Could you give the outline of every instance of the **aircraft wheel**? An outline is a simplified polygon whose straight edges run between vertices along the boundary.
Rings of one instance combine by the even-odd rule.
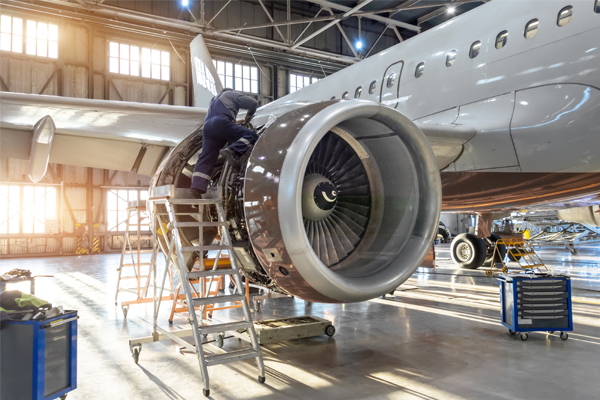
[[[451,248],[451,256],[455,264],[463,268],[470,269],[476,269],[482,265],[485,260],[486,254],[486,248],[482,240],[476,237],[474,234],[464,233],[459,235],[452,241]]]

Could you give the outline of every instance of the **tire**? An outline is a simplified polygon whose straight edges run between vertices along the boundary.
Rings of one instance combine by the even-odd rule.
[[[512,253],[508,252],[508,257],[510,261],[514,262],[518,262],[521,258],[521,256],[517,254],[513,255]]]
[[[485,260],[486,254],[486,248],[482,240],[476,237],[474,234],[464,233],[455,237],[451,245],[451,257],[455,264],[462,268],[471,269],[476,269],[482,265]]]
[[[520,337],[522,341],[526,341],[528,338],[528,334],[526,333],[521,333]]]
[[[563,330],[560,334],[560,338],[563,340],[567,340],[568,338],[568,333],[564,331]]]
[[[330,337],[334,336],[334,335],[336,331],[334,326],[332,325],[328,325],[325,329],[325,334]]]
[[[506,255],[507,251],[505,245],[498,245],[498,252],[495,252],[495,245],[496,241],[502,239],[497,233],[492,233],[490,237],[487,238],[487,241],[491,243],[491,247],[488,249],[486,245],[486,258],[483,264],[485,266],[491,266],[493,261],[494,264],[501,263],[504,259]],[[495,257],[492,262],[492,256],[495,255]],[[486,243],[484,240],[484,246]]]

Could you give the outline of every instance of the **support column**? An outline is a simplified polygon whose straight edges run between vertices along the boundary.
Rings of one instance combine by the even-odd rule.
[[[491,236],[491,230],[493,222],[493,213],[481,213],[483,214],[478,214],[476,232],[476,236],[479,238],[485,238]]]

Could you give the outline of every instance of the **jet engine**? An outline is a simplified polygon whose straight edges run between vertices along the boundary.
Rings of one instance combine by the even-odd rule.
[[[259,130],[261,136],[239,171],[220,164],[215,170],[211,184],[221,186],[236,258],[245,277],[254,283],[310,301],[331,303],[364,301],[391,292],[407,279],[421,265],[437,232],[441,203],[441,184],[435,157],[426,137],[410,120],[391,108],[366,100],[339,100],[316,103],[281,110],[275,121]],[[202,145],[201,128],[170,153],[153,179],[152,186],[170,185],[183,190],[189,189],[194,165]],[[198,243],[198,229],[183,229],[182,239],[191,244]],[[205,243],[211,242],[217,232],[203,234]],[[192,221],[192,216],[180,215],[182,221]],[[181,206],[177,213],[193,212]],[[216,214],[208,212],[207,219],[216,219]],[[196,260],[189,259],[188,268]]]

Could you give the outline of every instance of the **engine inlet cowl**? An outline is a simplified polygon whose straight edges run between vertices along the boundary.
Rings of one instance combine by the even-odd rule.
[[[439,219],[441,199],[441,185],[435,157],[427,139],[411,121],[395,110],[368,100],[317,102],[288,112],[267,128],[255,145],[247,167],[244,191],[244,211],[251,243],[259,261],[271,278],[286,291],[305,300],[320,302],[356,302],[378,297],[395,289],[419,267],[431,245]]]

